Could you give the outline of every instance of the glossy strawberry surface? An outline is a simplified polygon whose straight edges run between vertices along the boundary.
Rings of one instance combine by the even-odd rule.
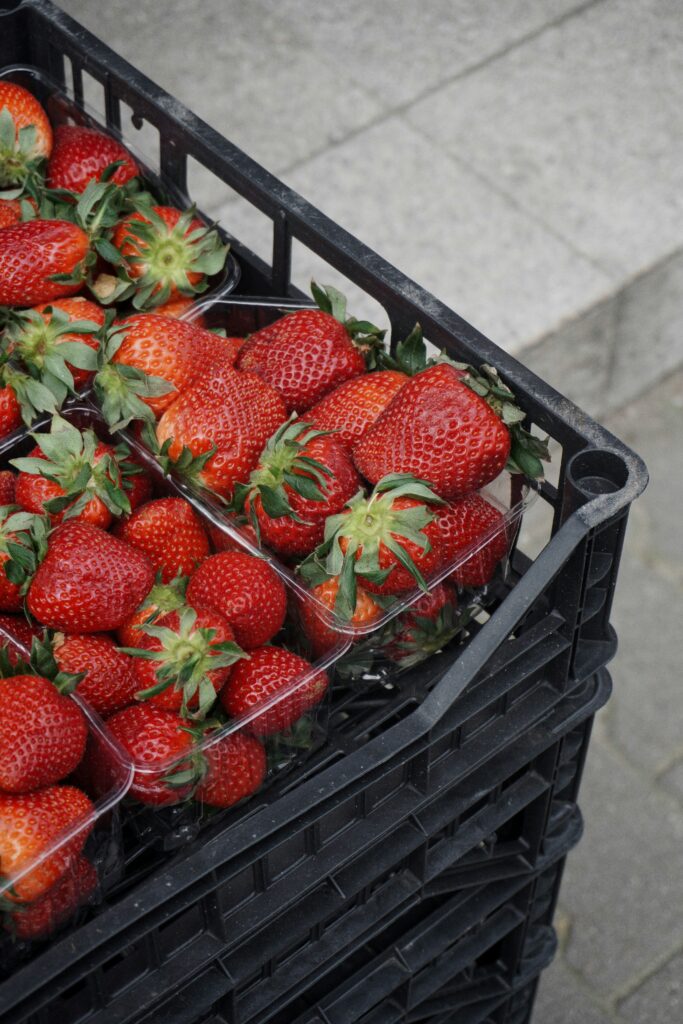
[[[267,773],[267,759],[265,750],[261,743],[254,737],[245,733],[237,732],[225,736],[207,747],[203,753],[205,764],[205,774],[202,782],[195,792],[195,798],[211,806],[226,808],[255,793],[261,786]],[[207,740],[212,734],[206,733]]]
[[[28,306],[75,294],[82,287],[85,275],[84,262],[89,252],[90,242],[88,235],[77,225],[68,221],[33,219],[0,230],[0,305]],[[53,275],[71,275],[76,279],[73,284],[52,280]]]
[[[168,583],[178,574],[189,575],[210,550],[207,533],[199,516],[183,498],[159,498],[146,503],[140,507],[116,527],[115,534],[147,555],[156,573],[160,573],[162,582]]]
[[[78,856],[73,861],[67,871],[57,883],[40,898],[13,911],[5,927],[19,940],[32,940],[49,938],[55,930],[70,919],[82,905],[86,903],[97,889],[98,881],[97,871],[92,863],[84,856]]]
[[[312,672],[311,662],[282,648],[271,646],[265,646],[251,651],[249,660],[242,661],[235,666],[231,677],[221,694],[221,702],[231,716],[238,718],[253,712],[275,695],[280,695],[280,699],[245,724],[245,730],[258,736],[264,736],[287,730],[306,712],[315,707],[322,699],[330,682],[325,672]]]
[[[138,767],[135,771],[130,793],[144,804],[159,805],[176,803],[188,795],[191,786],[176,788],[166,779],[166,775],[185,770],[189,765],[187,758],[191,751],[194,742],[186,727],[187,723],[174,712],[163,710],[147,702],[123,709],[108,719],[107,726],[115,739],[124,749]]]
[[[94,710],[105,717],[133,702],[138,686],[131,658],[118,650],[114,641],[108,634],[57,634],[54,643],[54,657],[61,671],[76,674],[84,673],[84,678],[77,684],[77,693]]]
[[[94,129],[77,125],[61,125],[56,128],[53,148],[47,169],[47,183],[50,188],[66,189],[81,194],[91,180],[100,180],[103,172],[110,164],[117,162],[121,164],[114,172],[110,180],[119,185],[123,185],[139,174],[138,165],[124,146],[114,138]]]
[[[335,431],[335,437],[351,449],[380,415],[409,378],[399,371],[386,370],[361,375],[338,386],[307,411],[305,418],[308,423],[320,430]]]
[[[461,564],[451,574],[451,580],[463,586],[482,586],[489,582],[497,565],[507,554],[508,542],[503,513],[479,495],[475,494],[454,501],[447,506],[437,509],[436,521],[439,532],[444,568],[460,560]],[[470,549],[472,554],[465,558]]]

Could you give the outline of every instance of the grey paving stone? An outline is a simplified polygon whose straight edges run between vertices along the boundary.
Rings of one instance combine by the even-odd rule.
[[[555,960],[542,976],[537,992],[531,1024],[610,1024],[610,1019],[590,998],[561,960]]]
[[[683,758],[676,763],[666,772],[660,776],[660,783],[665,788],[683,803]]]
[[[683,205],[683,109],[679,101],[683,72],[683,21],[678,0],[611,0],[594,5],[579,17],[572,18],[413,106],[406,114],[413,125],[516,198],[519,203],[617,276],[639,272],[680,246]]]
[[[591,746],[581,795],[586,827],[583,842],[569,855],[562,892],[562,904],[574,922],[565,958],[572,967],[579,970],[591,988],[604,998],[622,987],[632,977],[683,940],[683,923],[680,912],[680,869],[683,838],[683,813],[680,808],[596,740]]]
[[[630,997],[618,1005],[619,1015],[630,1024],[672,1024],[683,1019],[683,953],[675,956],[633,993]]]

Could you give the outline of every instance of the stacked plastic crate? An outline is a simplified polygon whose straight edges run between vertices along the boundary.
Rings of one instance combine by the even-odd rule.
[[[397,338],[419,321],[428,339],[458,360],[495,365],[526,411],[529,424],[555,441],[557,480],[539,485],[535,529],[519,534],[506,570],[488,587],[463,643],[452,643],[429,660],[400,672],[370,667],[336,673],[324,729],[309,756],[249,803],[205,821],[181,808],[164,815],[102,807],[109,843],[101,861],[111,866],[102,901],[45,943],[9,955],[0,988],[0,1020],[20,1024],[132,1022],[322,1024],[437,1022],[520,1024],[529,1019],[537,978],[556,950],[552,919],[565,857],[582,833],[577,797],[593,716],[609,697],[611,682],[605,668],[616,647],[610,614],[629,506],[646,484],[645,470],[637,456],[501,350],[273,178],[45,0],[0,5],[0,68],[53,83],[78,106],[98,93],[104,123],[120,133],[124,104],[133,112],[133,124],[159,129],[159,174],[181,194],[187,193],[187,160],[192,157],[271,219],[274,255],[269,266],[253,254],[248,239],[230,239],[236,263],[211,309],[238,332],[302,297],[290,282],[293,239],[381,304]],[[214,515],[211,506],[189,493],[200,513]]]

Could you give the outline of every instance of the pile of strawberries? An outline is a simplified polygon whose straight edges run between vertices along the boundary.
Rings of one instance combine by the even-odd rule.
[[[93,894],[98,880],[84,847],[95,816],[93,802],[132,769],[131,797],[156,807],[192,799],[217,807],[229,807],[258,790],[266,776],[270,738],[286,735],[323,700],[330,681],[314,662],[336,646],[341,631],[365,633],[400,609],[381,640],[393,661],[406,666],[443,647],[461,628],[462,591],[487,585],[511,543],[504,514],[479,491],[506,470],[538,479],[547,446],[521,426],[525,416],[493,368],[474,369],[441,356],[429,359],[419,326],[389,353],[381,329],[347,315],[345,299],[336,289],[312,286],[317,308],[302,308],[243,338],[209,328],[186,308],[225,264],[226,251],[216,231],[187,211],[161,206],[145,190],[137,163],[118,141],[91,128],[64,124],[53,132],[44,110],[25,88],[0,80],[0,438],[48,413],[46,427],[33,434],[30,449],[4,444],[11,468],[0,473],[0,627],[7,641],[0,684],[0,876],[19,879],[0,894],[8,925],[23,938],[39,935]],[[196,511],[208,497],[213,510],[242,531],[238,543]],[[192,486],[196,507],[159,486],[165,474]],[[310,659],[281,641],[293,614]],[[102,716],[114,746],[93,739],[89,714]],[[283,578],[290,573],[311,596],[289,601]],[[79,834],[47,855],[67,829],[79,821]],[[257,554],[261,546],[281,560],[279,571]]]

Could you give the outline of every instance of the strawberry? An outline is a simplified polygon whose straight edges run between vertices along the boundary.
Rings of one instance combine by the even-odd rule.
[[[317,602],[333,613],[339,588],[339,577],[331,577],[311,588],[311,596],[315,601],[305,598],[301,599],[299,605],[299,619],[305,635],[309,641],[314,658],[320,658],[340,642],[342,636],[329,622],[329,618],[320,611],[315,602]],[[356,586],[356,605],[352,616],[349,621],[350,625],[360,629],[371,627],[383,611],[369,593],[360,586]]]
[[[384,410],[408,379],[405,374],[391,369],[363,374],[339,385],[307,411],[305,421],[319,430],[336,432],[337,439],[351,449]]]
[[[90,252],[90,237],[83,228],[67,220],[53,220],[33,219],[0,230],[0,305],[30,306],[75,294],[84,284],[86,273],[86,262]]]
[[[103,173],[114,162],[120,163],[108,179],[120,187],[139,175],[139,167],[125,147],[114,138],[94,129],[82,126],[63,124],[56,128],[53,149],[47,167],[47,186],[52,189],[62,189],[81,194],[92,180],[101,181]]]
[[[55,785],[26,794],[0,794],[0,863],[2,867],[2,879],[0,883],[0,897],[11,902],[28,902],[36,900],[49,890],[69,869],[82,850],[88,835],[92,829],[92,820],[88,821],[94,809],[90,799],[78,788],[66,785]],[[76,834],[51,852],[51,848],[60,842],[64,834],[76,829]],[[35,867],[30,867],[36,859],[44,857]]]
[[[217,367],[234,363],[237,350],[231,341],[204,329],[196,323],[156,314],[144,313],[125,318],[110,335],[106,353],[107,359],[95,380],[95,390],[106,418],[112,424],[118,421],[123,425],[132,418],[138,418],[150,410],[156,415],[160,414],[174,402],[179,394]],[[130,385],[146,379],[163,380],[168,384],[161,393],[149,394],[144,391],[142,401],[130,403]]]
[[[226,620],[215,611],[205,608],[196,609],[185,606],[139,628],[140,634],[136,648],[122,648],[124,652],[133,656],[133,670],[138,681],[137,700],[147,700],[164,709],[180,711],[185,718],[191,710],[191,717],[203,718],[213,705],[217,694],[229,677],[232,665],[245,654],[234,641],[234,634]]]
[[[117,636],[120,644],[125,647],[136,647],[141,633],[136,627],[150,621],[155,621],[159,616],[178,609],[185,603],[185,593],[188,581],[187,577],[181,576],[176,577],[168,583],[163,583],[158,572],[154,584],[143,601],[130,618],[125,621],[117,630]]]
[[[244,551],[245,546],[236,539],[224,529],[211,523],[207,523],[207,528],[210,540],[213,548],[215,552],[228,551]],[[253,525],[240,519],[237,529],[242,537],[256,549],[259,545],[259,541]]]
[[[59,927],[71,919],[78,909],[90,900],[98,886],[97,872],[92,863],[80,855],[73,860],[68,870],[56,884],[42,896],[30,904],[22,905],[10,914],[5,926],[18,940],[31,940],[47,938]]]
[[[170,583],[178,574],[190,575],[201,560],[209,554],[209,541],[201,519],[188,502],[181,498],[163,498],[150,501],[140,507],[130,516],[117,525],[114,534],[146,554],[163,583]]]
[[[5,383],[6,377],[12,380],[13,370],[5,364],[0,364],[0,439],[7,436],[22,425],[22,410],[14,388],[9,383]]]
[[[130,617],[150,589],[154,576],[152,566],[144,554],[121,540],[90,524],[78,522],[66,522],[57,528],[50,537],[46,555],[34,576],[28,591],[27,606],[31,614],[41,623],[59,631],[75,633],[102,632],[118,628]]]
[[[66,693],[74,684],[73,679],[64,687],[38,675],[21,674],[0,680],[0,789],[10,793],[23,793],[58,782],[76,768],[84,754],[88,730],[82,711]]]
[[[187,723],[174,712],[160,709],[147,701],[121,710],[108,719],[107,728],[136,766],[129,793],[144,804],[157,805],[173,804],[187,796],[191,790],[192,774],[190,757],[194,743],[193,737],[187,728]],[[96,764],[92,767],[96,774],[101,772],[103,766]],[[103,748],[98,753],[98,759],[107,756]]]
[[[203,754],[206,765],[206,773],[194,795],[196,799],[211,806],[225,808],[233,806],[243,799],[252,795],[261,787],[267,773],[267,762],[266,753],[261,743],[255,737],[238,732],[226,735],[205,748]],[[208,739],[211,735],[210,731],[204,734]]]
[[[155,308],[155,313],[175,318],[183,318],[193,307],[195,300],[193,296],[183,296],[169,301]],[[205,326],[202,317],[192,317],[192,322],[200,326]],[[242,345],[243,339],[228,339],[231,341],[237,341]]]
[[[0,610],[7,612],[18,612],[23,610],[26,575],[35,567],[35,558],[33,554],[33,544],[32,529],[34,525],[34,517],[27,513],[17,511],[16,505],[0,507]],[[18,559],[23,560],[26,572],[16,567]]]
[[[325,540],[300,567],[300,572],[310,584],[317,585],[326,575],[339,577],[339,587],[335,602],[335,612],[346,619],[351,619],[355,611],[357,576],[365,589],[375,594],[396,595],[408,592],[418,585],[426,592],[427,586],[424,577],[433,574],[441,565],[441,556],[434,507],[443,503],[424,482],[405,474],[395,474],[382,479],[368,498],[361,492],[348,502],[345,511],[329,518],[325,527]]]
[[[0,199],[0,229],[16,224],[24,220],[30,219],[31,210],[35,211],[35,204],[32,204],[30,200],[8,199]],[[28,203],[28,206],[23,206],[22,203]]]
[[[299,656],[280,647],[264,646],[251,651],[249,660],[237,664],[221,694],[221,703],[232,717],[237,718],[253,714],[254,710],[277,695],[277,702],[249,720],[245,727],[248,732],[263,736],[287,730],[305,713],[321,701],[329,684],[327,674],[321,671],[315,672],[311,663]]]
[[[333,437],[311,428],[305,423],[294,421],[285,424],[269,439],[247,484],[235,488],[235,504],[240,510],[244,508],[261,540],[277,553],[290,558],[307,554],[322,541],[326,517],[340,511],[361,486],[361,481],[344,447]]]
[[[0,506],[14,504],[15,500],[16,474],[10,470],[2,470],[0,473]]]
[[[231,366],[224,366],[213,371],[181,394],[162,416],[157,426],[156,437],[161,449],[162,463],[167,470],[173,469],[180,474],[226,498],[232,495],[235,483],[247,480],[267,440],[286,418],[285,406],[277,391],[253,373],[237,373]]]
[[[284,584],[273,568],[265,561],[242,551],[218,553],[204,560],[192,576],[187,591],[187,602],[194,607],[210,608],[221,614],[231,626],[238,644],[248,650],[264,645],[276,635],[283,625],[287,608],[287,597]]]
[[[96,354],[99,348],[97,333],[104,323],[104,310],[96,304],[80,296],[63,298],[14,314],[5,333],[5,340],[13,354],[21,359],[22,364],[34,372],[34,376],[51,390],[60,404],[70,392],[87,384],[97,367]]]
[[[474,551],[459,567],[452,572],[449,578],[462,586],[482,586],[489,582],[497,565],[507,555],[508,541],[503,514],[477,493],[454,501],[449,505],[441,507],[436,513],[436,524],[440,534],[440,543],[443,559],[442,564],[444,568],[462,559],[468,551]]]
[[[284,398],[288,411],[305,412],[343,381],[359,376],[366,371],[366,356],[372,366],[375,353],[385,334],[370,324],[346,318],[346,299],[332,287],[322,290],[313,284],[313,293],[321,308],[297,310],[251,335],[240,349],[236,363],[237,369],[253,371],[274,387]]]
[[[31,434],[37,444],[28,457],[9,460],[19,472],[16,484],[16,501],[25,510],[36,514],[49,513],[53,526],[67,518],[108,529],[114,518],[132,510],[123,482],[126,474],[136,474],[138,467],[126,460],[128,450],[124,444],[115,448],[100,441],[91,429],[80,430],[62,417],[54,415],[49,434]]]
[[[118,650],[112,638],[105,634],[77,634],[67,635],[56,633],[53,643],[54,658],[60,671],[71,674],[84,674],[77,686],[78,695],[97,713],[107,716],[132,703],[139,686],[133,667],[132,659],[126,654]]]
[[[422,595],[408,610],[391,623],[391,638],[382,648],[384,654],[403,669],[417,664],[443,648],[463,627],[463,622],[459,617],[457,611],[458,604],[455,587],[447,582],[438,584],[427,594]]]
[[[19,659],[25,661],[29,658],[34,637],[40,638],[43,632],[42,628],[28,622],[25,617],[0,614],[0,647],[6,651],[9,664],[14,667]]]
[[[194,206],[184,212],[169,206],[151,206],[141,204],[138,210],[121,221],[113,232],[112,244],[120,254],[119,283],[112,297],[117,300],[132,299],[133,307],[143,310],[159,306],[183,296],[192,296],[208,289],[208,278],[223,270],[229,246],[221,244],[218,232],[196,217]]]
[[[17,84],[5,80],[0,82],[0,189],[22,184],[39,170],[43,159],[49,157],[53,143],[53,133],[47,116],[41,105],[29,91]]]

